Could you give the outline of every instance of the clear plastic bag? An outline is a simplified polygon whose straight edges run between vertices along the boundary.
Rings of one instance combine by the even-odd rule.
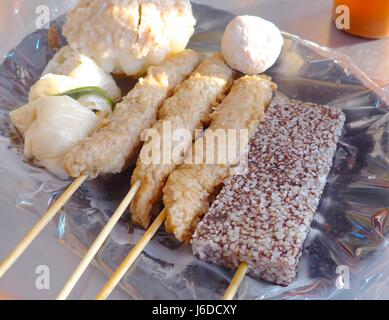
[[[279,86],[279,93],[291,98],[342,107],[347,116],[347,124],[336,154],[332,170],[309,236],[305,244],[297,278],[289,287],[282,287],[246,278],[236,296],[241,299],[294,299],[361,298],[376,299],[389,298],[389,253],[387,243],[389,203],[389,115],[381,90],[345,57],[289,34],[284,34],[285,42],[282,54],[276,65],[268,72]],[[18,181],[18,196],[15,200],[17,208],[36,214],[44,212],[48,205],[70,182],[59,179],[24,159],[22,139],[9,122],[8,112],[26,102],[28,90],[37,79],[53,54],[47,43],[47,30],[40,30],[28,36],[17,48],[9,53],[0,69],[0,170],[7,170],[9,177]],[[132,299],[220,299],[234,272],[199,260],[191,254],[191,248],[178,242],[161,229],[120,283]],[[55,235],[79,255],[83,255],[128,190],[131,170],[118,175],[101,177],[85,184],[68,203],[52,225]],[[189,46],[206,54],[218,50],[223,30],[232,17],[229,13],[201,5],[194,5],[194,10],[198,23],[196,32]],[[123,219],[101,249],[94,263],[109,274],[119,265],[143,232],[129,224],[128,219]],[[0,192],[6,192],[10,185],[0,180]],[[60,18],[54,22],[60,29],[64,19]]]

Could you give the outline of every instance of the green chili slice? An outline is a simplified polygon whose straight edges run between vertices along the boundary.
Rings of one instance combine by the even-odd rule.
[[[98,87],[90,86],[86,87],[82,87],[74,89],[58,94],[58,96],[68,96],[76,100],[84,96],[93,95],[95,95],[104,98],[108,103],[111,107],[112,110],[114,110],[115,104],[113,101],[106,92],[102,89]]]

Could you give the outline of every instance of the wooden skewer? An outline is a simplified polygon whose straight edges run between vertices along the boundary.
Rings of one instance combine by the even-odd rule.
[[[158,216],[152,224],[146,231],[135,246],[128,255],[119,267],[113,274],[101,290],[96,297],[96,300],[104,300],[107,298],[123,277],[152,238],[163,223],[166,217],[166,210],[164,209]]]
[[[166,210],[164,209],[155,220],[151,226],[147,230],[143,235],[138,242],[115,272],[112,275],[97,295],[95,300],[105,300],[109,296],[120,281],[133,264],[137,258],[144,249],[149,242],[163,223],[166,217]],[[240,285],[243,280],[248,269],[248,263],[242,262],[236,272],[232,280],[223,297],[223,300],[232,300],[236,293]]]
[[[73,273],[58,296],[56,300],[65,300],[69,295],[85,271],[105,241],[124,213],[139,189],[141,184],[138,180],[131,188],[126,196],[117,208],[105,226],[97,237],[94,242]]]
[[[105,300],[109,296],[120,281],[133,264],[137,258],[147,245],[160,227],[161,227],[166,217],[166,210],[164,209],[155,220],[152,225],[148,228],[141,238],[122,263],[109,279],[104,286],[96,296],[96,300]],[[223,297],[223,300],[232,300],[236,293],[240,285],[243,280],[248,269],[248,263],[242,262],[236,272],[232,280]]]
[[[87,176],[81,176],[74,180],[73,182],[62,194],[34,226],[25,236],[19,243],[11,253],[5,259],[0,265],[0,278],[5,274],[29,246],[32,242],[49,223],[66,203],[69,199],[77,190],[87,178]]]
[[[236,272],[233,278],[232,279],[230,284],[225,292],[224,297],[223,295],[223,300],[232,300],[236,293],[240,285],[244,278],[248,268],[248,264],[244,262],[242,262]]]

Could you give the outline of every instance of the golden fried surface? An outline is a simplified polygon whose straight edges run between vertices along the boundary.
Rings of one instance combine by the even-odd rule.
[[[229,94],[211,116],[212,120],[210,126],[202,137],[196,140],[193,149],[191,163],[182,165],[170,175],[163,190],[163,199],[167,215],[165,226],[167,231],[173,233],[178,240],[189,241],[192,234],[198,222],[208,209],[213,194],[230,173],[230,169],[239,163],[238,155],[232,157],[226,162],[222,164],[207,164],[204,149],[209,141],[208,136],[214,135],[215,130],[242,129],[247,129],[249,139],[253,135],[260,122],[264,121],[264,115],[271,100],[276,86],[269,77],[263,75],[259,76],[246,76],[235,81]],[[214,155],[217,159],[218,148],[213,148]],[[242,139],[239,143],[245,143]]]
[[[158,110],[164,100],[172,94],[173,89],[183,81],[198,65],[199,57],[197,53],[191,50],[186,50],[171,57],[161,66],[150,67],[147,76],[141,79],[123,100],[116,107],[111,117],[106,124],[80,143],[67,154],[64,161],[64,166],[69,175],[73,177],[84,175],[94,178],[101,174],[121,172],[126,168],[129,162],[139,150],[141,144],[140,135],[143,130],[151,127],[157,119]]]
[[[152,128],[157,131],[160,139],[154,139],[144,144],[132,177],[132,184],[139,180],[141,181],[141,186],[131,204],[131,211],[133,221],[147,228],[151,219],[151,211],[155,203],[161,200],[163,187],[169,174],[183,161],[185,157],[178,157],[174,159],[166,158],[166,162],[161,156],[158,163],[148,163],[144,160],[149,150],[162,152],[171,143],[171,148],[167,152],[173,150],[177,154],[185,154],[192,145],[195,129],[200,129],[209,122],[211,112],[232,84],[233,72],[224,62],[220,55],[216,55],[204,61],[200,65],[190,77],[180,85],[173,96],[165,101],[159,112],[159,120]],[[183,141],[170,138],[186,129],[190,136]],[[163,135],[168,125],[171,129],[172,135]],[[169,141],[162,139],[166,137]]]

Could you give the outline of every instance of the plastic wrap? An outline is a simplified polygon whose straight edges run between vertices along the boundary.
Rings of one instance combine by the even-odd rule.
[[[387,244],[387,235],[389,227],[389,122],[388,107],[382,99],[378,87],[344,57],[334,54],[329,50],[289,34],[284,34],[285,44],[279,61],[268,72],[279,86],[279,94],[292,98],[324,104],[341,106],[347,116],[347,123],[336,154],[332,170],[309,236],[305,244],[297,279],[286,288],[246,278],[236,296],[240,299],[294,299],[361,298],[376,299],[388,297],[389,267],[389,252]],[[10,123],[8,112],[26,102],[28,90],[35,82],[54,53],[48,46],[47,30],[39,30],[24,39],[20,45],[9,53],[0,69],[0,170],[5,171],[16,183],[10,186],[0,180],[0,193],[7,194],[8,187],[18,188],[18,197],[8,201],[14,201],[17,208],[37,215],[43,213],[47,207],[70,182],[59,179],[24,159],[22,139]],[[191,254],[191,248],[180,243],[161,229],[123,279],[121,285],[132,299],[220,299],[234,272],[199,260]],[[131,169],[119,175],[107,176],[85,183],[66,205],[52,224],[53,234],[81,257],[91,244],[115,208],[127,192],[130,185]],[[232,17],[229,13],[200,5],[194,5],[194,12],[198,22],[196,31],[189,46],[206,54],[218,50],[223,30]],[[94,262],[109,275],[117,267],[140,237],[143,231],[131,225],[125,216],[100,251]],[[64,21],[63,17],[53,22],[60,28]],[[61,45],[66,43],[61,38]]]

